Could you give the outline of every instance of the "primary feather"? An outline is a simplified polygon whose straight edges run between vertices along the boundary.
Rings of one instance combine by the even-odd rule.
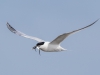
[[[45,40],[39,39],[39,38],[27,35],[15,29],[7,22],[7,24],[6,24],[8,29],[15,34],[20,35],[18,36],[23,36],[23,37],[35,40],[39,42],[43,42]]]
[[[65,34],[60,35],[49,44],[59,44],[67,37],[71,34],[84,29],[89,27],[96,23],[99,19],[94,22],[82,28],[72,31],[68,33],[63,33]]]

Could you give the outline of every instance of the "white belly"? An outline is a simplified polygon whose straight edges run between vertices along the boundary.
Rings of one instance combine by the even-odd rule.
[[[42,51],[49,52],[56,52],[63,51],[63,48],[61,46],[57,45],[53,45],[49,44],[51,42],[45,42],[45,44],[39,47]]]

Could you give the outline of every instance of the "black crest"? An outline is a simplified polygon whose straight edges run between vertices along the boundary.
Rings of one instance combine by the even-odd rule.
[[[35,45],[37,46],[42,45],[46,42],[40,42]]]

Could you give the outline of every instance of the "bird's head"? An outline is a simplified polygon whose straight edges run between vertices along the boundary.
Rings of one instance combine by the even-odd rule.
[[[39,49],[41,45],[42,45],[46,42],[40,42],[36,44],[37,45],[32,48],[36,50],[36,48]]]
[[[36,47],[39,51],[39,55],[40,53],[40,46],[44,44],[46,42],[40,42],[36,44],[37,45],[32,48],[35,49],[36,52]]]

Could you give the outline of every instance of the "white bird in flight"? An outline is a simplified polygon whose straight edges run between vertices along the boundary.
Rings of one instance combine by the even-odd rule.
[[[40,54],[40,50],[47,52],[56,52],[63,51],[67,50],[65,49],[64,48],[60,46],[60,43],[67,37],[71,34],[84,29],[89,27],[96,23],[99,19],[97,20],[94,22],[84,27],[70,32],[66,33],[60,35],[52,41],[51,42],[45,41],[36,37],[30,36],[23,33],[15,29],[7,22],[7,24],[6,24],[8,29],[12,32],[20,36],[22,36],[26,38],[33,39],[31,40],[35,40],[39,43],[35,44],[37,45],[32,48],[36,50],[36,47],[39,51],[39,55]]]

